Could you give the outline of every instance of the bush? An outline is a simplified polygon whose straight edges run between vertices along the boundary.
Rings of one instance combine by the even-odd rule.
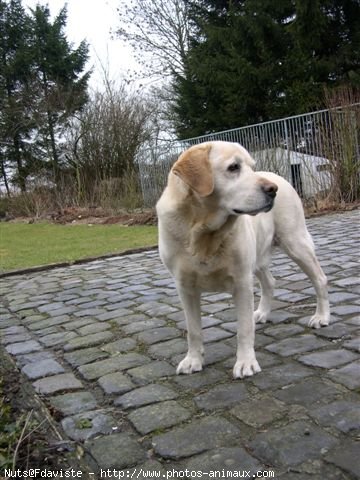
[[[95,189],[95,204],[99,204],[103,209],[111,211],[115,213],[120,210],[124,209],[129,211],[142,207],[142,196],[138,178],[134,172],[130,172],[121,178],[113,178],[106,180],[99,181]]]
[[[70,208],[78,208],[94,210],[95,207],[101,210],[103,214],[112,215],[141,208],[143,204],[141,189],[138,174],[134,171],[129,171],[120,178],[112,178],[105,180],[94,179],[91,185],[88,183],[85,188],[77,183],[75,178],[68,173],[59,179],[58,187],[35,187],[27,193],[14,193],[12,197],[0,197],[0,217],[29,217],[37,219],[56,215]]]
[[[330,171],[332,179],[332,186],[329,195],[329,200],[336,203],[345,203],[358,201],[360,198],[360,147],[359,142],[360,120],[360,92],[350,87],[341,87],[334,90],[326,91],[326,102],[329,109],[329,120],[331,127],[331,136],[327,132],[323,132],[323,143],[325,152],[330,164]]]
[[[40,218],[53,209],[55,195],[50,189],[42,188],[37,188],[32,191],[14,194],[12,197],[4,197],[0,199],[0,210],[4,211],[6,215],[13,217],[31,217]]]

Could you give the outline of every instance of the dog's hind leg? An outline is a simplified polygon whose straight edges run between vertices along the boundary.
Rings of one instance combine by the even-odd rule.
[[[255,273],[260,283],[261,289],[261,296],[259,304],[257,309],[254,313],[254,319],[255,323],[265,323],[269,314],[270,314],[273,295],[275,283],[275,280],[270,271],[268,266],[265,266],[257,269]]]
[[[281,240],[281,246],[286,252],[299,266],[310,279],[315,289],[317,297],[317,305],[315,314],[311,318],[308,325],[315,328],[328,325],[330,320],[330,310],[327,287],[327,279],[317,259],[312,239],[309,233],[305,230],[304,235],[298,236],[292,236]]]
[[[203,345],[201,319],[200,300],[200,293],[195,291],[190,293],[190,292],[178,285],[178,291],[184,310],[187,329],[188,351],[186,356],[178,365],[176,372],[178,374],[188,374],[202,370],[203,360],[203,351],[204,353]]]

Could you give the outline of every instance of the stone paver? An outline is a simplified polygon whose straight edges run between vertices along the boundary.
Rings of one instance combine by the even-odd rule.
[[[228,385],[224,385],[222,384],[215,387],[206,392],[194,397],[194,401],[201,410],[209,411],[214,410],[220,408],[226,408],[234,405],[248,396],[247,387],[242,383],[235,383]]]
[[[138,462],[146,459],[146,452],[140,445],[135,438],[126,433],[112,434],[114,435],[100,437],[89,441],[86,445],[87,448],[96,461],[100,469],[120,469],[133,466]]]
[[[115,373],[110,373],[99,378],[98,382],[101,387],[106,394],[118,394],[125,393],[135,388],[135,384],[124,374],[120,372],[113,372]]]
[[[283,365],[275,366],[269,370],[264,370],[257,375],[251,378],[250,381],[254,383],[259,389],[264,390],[282,388],[295,383],[299,381],[300,379],[311,376],[313,373],[311,369],[294,363],[288,363]]]
[[[35,389],[38,393],[45,394],[53,394],[53,393],[67,390],[77,390],[83,388],[82,383],[71,373],[66,373],[43,378],[34,382],[33,385]]]
[[[286,357],[305,352],[315,350],[328,345],[326,341],[322,340],[311,334],[305,334],[294,337],[287,338],[272,344],[265,346],[266,350],[280,355]]]
[[[360,426],[359,390],[360,386],[360,291],[357,224],[359,211],[313,218],[307,222],[317,248],[319,260],[328,276],[332,318],[330,326],[316,330],[308,328],[308,321],[315,308],[314,290],[309,280],[283,252],[275,251],[271,269],[278,283],[268,324],[256,325],[256,352],[262,371],[253,377],[233,381],[232,370],[236,357],[236,315],[229,294],[212,292],[202,296],[202,319],[205,348],[203,371],[190,375],[175,375],[176,366],[186,353],[186,337],[184,315],[173,282],[155,250],[60,268],[0,278],[0,348],[10,354],[25,377],[58,420],[65,439],[75,442],[95,476],[103,469],[116,469],[126,478],[150,479],[146,472],[169,473],[190,471],[249,472],[250,477],[262,470],[272,470],[275,478],[283,480],[342,480],[360,477],[358,438]],[[256,302],[259,288],[255,285]]]
[[[6,349],[9,353],[13,355],[17,355],[29,353],[41,350],[42,348],[38,341],[33,340],[29,340],[27,341],[10,344],[6,347]]]
[[[333,450],[324,458],[330,463],[334,464],[339,467],[344,471],[348,473],[353,475],[353,478],[360,478],[360,459],[359,452],[358,448],[359,446],[358,442],[344,441]]]
[[[310,354],[299,357],[299,361],[307,365],[330,369],[336,367],[340,366],[344,364],[349,363],[359,358],[359,356],[347,350],[343,349],[333,349],[324,351]]]
[[[219,448],[215,450],[211,450],[202,454],[195,456],[185,463],[185,461],[182,465],[183,470],[187,469],[194,472],[198,471],[203,472],[212,472],[216,471],[220,472],[224,471],[229,472],[235,472],[234,476],[239,472],[243,472],[243,476],[247,474],[251,476],[256,475],[256,472],[263,470],[263,465],[247,453],[243,448],[234,447],[232,448]]]
[[[149,361],[147,357],[137,353],[129,353],[123,354],[115,355],[107,359],[87,364],[79,367],[78,370],[82,376],[88,380],[93,380],[97,378],[101,377],[109,373],[126,370],[132,367],[140,366]]]
[[[232,443],[239,434],[239,429],[227,420],[221,417],[214,418],[210,417],[196,421],[184,427],[177,427],[166,433],[154,436],[152,440],[153,447],[155,451],[164,458],[177,459],[190,456],[219,446],[223,446],[228,442]]]
[[[287,466],[297,465],[310,459],[321,458],[322,453],[327,452],[338,443],[337,439],[326,432],[308,422],[299,421],[280,428],[271,430],[257,435],[254,440],[249,444],[256,457],[261,459],[265,463],[270,463],[276,466],[284,465]]]
[[[113,334],[108,331],[101,331],[101,332],[90,334],[83,336],[79,336],[70,340],[65,344],[64,349],[66,351],[70,351],[81,348],[94,346],[103,344],[105,341],[109,341],[113,338]]]
[[[347,365],[338,369],[330,371],[328,375],[330,378],[344,385],[350,389],[358,389],[360,386],[360,360],[355,362],[354,362]]]
[[[69,353],[64,354],[64,359],[74,367],[80,366],[86,364],[99,360],[106,358],[109,356],[107,352],[99,348],[95,347],[87,348],[73,351]]]
[[[141,434],[145,435],[155,430],[163,429],[175,425],[184,421],[191,417],[191,412],[180,405],[175,401],[168,401],[138,408],[130,413],[128,417],[130,421]]]
[[[115,400],[114,403],[116,406],[120,406],[125,409],[130,408],[134,408],[144,406],[152,403],[161,402],[167,400],[171,400],[175,399],[178,395],[175,391],[166,386],[159,384],[152,384],[147,386],[137,388],[131,392],[122,395]]]
[[[155,361],[142,366],[131,369],[127,372],[131,377],[135,383],[140,384],[144,384],[163,377],[172,376],[174,372],[173,368],[170,364],[165,361]]]
[[[264,397],[258,400],[246,401],[242,401],[231,410],[231,414],[246,424],[258,428],[284,417],[287,410],[284,405],[270,397]]]
[[[172,327],[164,327],[160,328],[152,329],[144,331],[138,334],[138,341],[148,344],[154,344],[164,340],[168,340],[177,337],[181,335],[179,329]]]
[[[99,435],[102,434],[110,434],[115,425],[114,420],[108,415],[100,411],[91,411],[82,413],[64,418],[61,422],[62,427],[71,440],[80,441],[84,441]]]
[[[179,385],[183,388],[195,390],[202,389],[208,385],[212,385],[224,380],[224,373],[220,371],[209,367],[201,372],[190,375],[179,375],[174,378],[174,382]]]
[[[64,368],[56,361],[52,359],[46,359],[36,362],[32,362],[28,363],[22,368],[22,372],[30,379],[34,379],[65,372]]]
[[[310,411],[310,415],[318,421],[322,425],[330,427],[335,427],[345,433],[352,432],[359,433],[360,429],[360,405],[355,401],[339,400],[337,401]]]
[[[54,408],[60,412],[64,415],[70,415],[94,409],[97,405],[95,397],[89,392],[75,392],[73,393],[67,393],[49,398],[49,401],[53,408]]]
[[[274,394],[276,398],[291,405],[292,404],[299,404],[309,408],[314,408],[317,404],[330,401],[335,397],[338,397],[344,394],[344,389],[330,382],[325,382],[322,378],[314,377],[309,378],[307,377],[297,382],[289,385],[285,388],[277,390]]]

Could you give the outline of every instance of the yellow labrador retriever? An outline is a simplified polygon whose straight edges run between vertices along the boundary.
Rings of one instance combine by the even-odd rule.
[[[315,314],[310,321],[310,326],[317,328],[328,325],[330,317],[326,278],[316,258],[311,237],[306,227],[302,204],[296,192],[288,182],[273,173],[253,171],[254,161],[245,148],[235,143],[216,141],[194,146],[183,152],[173,166],[168,178],[168,184],[156,206],[159,222],[159,247],[161,259],[174,277],[185,314],[188,333],[188,352],[177,368],[177,373],[190,373],[202,370],[204,353],[201,328],[200,296],[203,291],[226,291],[232,294],[235,305],[238,325],[237,342],[237,358],[233,371],[234,378],[250,376],[261,370],[255,356],[254,345],[255,322],[265,322],[270,312],[274,285],[274,280],[269,270],[272,247],[275,243],[283,248],[309,277],[315,288],[317,296],[317,306]],[[253,272],[259,278],[262,294],[258,308],[254,313],[253,284]]]

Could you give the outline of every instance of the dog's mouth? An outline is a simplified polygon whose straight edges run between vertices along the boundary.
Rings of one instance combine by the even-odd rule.
[[[239,215],[245,215],[243,214],[254,216],[262,212],[268,212],[272,209],[273,205],[273,202],[269,202],[264,206],[260,208],[253,210],[248,210],[250,211],[245,210],[233,209],[234,214]]]

